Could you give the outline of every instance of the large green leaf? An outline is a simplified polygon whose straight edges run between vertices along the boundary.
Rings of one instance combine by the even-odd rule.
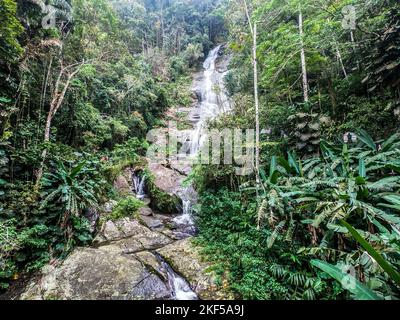
[[[359,176],[363,178],[366,178],[366,168],[365,159],[363,158],[362,157],[359,161]]]
[[[83,161],[83,162],[79,164],[74,168],[72,170],[70,174],[70,178],[73,179],[80,173],[86,164],[86,161]]]
[[[384,142],[382,144],[382,150],[383,152],[390,151],[395,144],[400,142],[400,137],[399,133],[396,133],[393,135]]]
[[[392,279],[394,281],[399,285],[400,285],[400,274],[381,256],[378,251],[375,250],[357,231],[357,230],[344,220],[340,220],[341,224],[346,227],[355,239],[369,254],[369,255],[375,259],[375,260],[382,268]]]
[[[368,188],[371,189],[382,189],[390,187],[394,187],[398,185],[400,178],[399,176],[396,176],[392,177],[387,177],[375,182],[368,184]]]
[[[270,169],[269,178],[269,179],[272,184],[276,184],[278,176],[276,173],[277,173],[277,160],[276,156],[273,156],[271,159]]]
[[[358,131],[359,139],[367,146],[373,150],[376,151],[376,145],[374,141],[370,135],[364,130],[362,130],[362,129]]]
[[[322,140],[320,144],[320,148],[324,157],[327,157],[331,159],[332,161],[335,157],[335,156],[331,146],[330,147],[329,143],[323,140]]]
[[[291,167],[295,170],[298,175],[301,175],[301,171],[297,157],[295,152],[289,152],[288,155],[288,161]]]
[[[319,260],[311,260],[311,264],[325,272],[333,278],[343,284],[349,276],[352,283],[352,285],[346,286],[345,285],[345,289],[349,291],[354,295],[357,300],[383,300],[379,296],[351,275],[345,273],[339,268],[326,262]]]

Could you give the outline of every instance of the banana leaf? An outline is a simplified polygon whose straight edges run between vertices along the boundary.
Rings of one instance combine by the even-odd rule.
[[[311,264],[325,272],[330,276],[341,283],[345,282],[347,277],[352,277],[351,279],[353,286],[346,286],[346,289],[352,293],[355,296],[356,300],[382,300],[378,295],[355,278],[350,275],[345,273],[339,268],[326,262],[319,260],[311,260]]]
[[[374,249],[357,231],[357,230],[344,220],[341,220],[340,223],[348,229],[357,242],[359,242],[362,247],[368,252],[370,256],[374,258],[375,260],[382,268],[392,279],[393,281],[397,283],[397,285],[400,285],[400,273],[397,272],[379,253],[379,252]]]

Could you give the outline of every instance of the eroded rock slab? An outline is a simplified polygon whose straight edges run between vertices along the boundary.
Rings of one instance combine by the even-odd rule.
[[[154,184],[161,190],[170,195],[178,195],[178,193],[181,189],[181,186],[185,177],[177,172],[160,164],[154,163],[149,165],[149,169],[155,177]]]
[[[131,193],[131,187],[127,179],[123,175],[119,175],[114,182],[114,188],[121,194],[127,194]]]
[[[147,268],[156,272],[164,281],[168,281],[168,277],[167,270],[162,266],[160,262],[154,254],[148,251],[143,251],[136,254],[135,253],[135,257],[144,264]]]
[[[99,233],[96,238],[95,241],[96,244],[101,244],[105,242],[113,241],[128,237],[144,234],[150,230],[141,224],[135,219],[126,217],[118,220],[114,222],[114,221],[110,220],[105,222],[102,226]]]
[[[161,233],[150,229],[140,223],[136,220],[131,218],[124,218],[115,222],[111,221],[108,221],[104,224],[100,233],[95,240],[96,245],[103,251],[109,251],[115,253],[133,253],[145,250],[154,250],[171,243],[172,239]]]
[[[160,220],[152,216],[142,216],[140,219],[143,224],[147,226],[147,227],[152,229],[156,228],[160,228],[163,227],[163,222]]]
[[[121,300],[164,299],[169,298],[170,293],[165,283],[156,275],[148,270],[141,261],[132,256],[126,255],[116,254],[92,248],[78,248],[58,267],[48,266],[43,269],[43,276],[38,282],[30,284],[20,298],[26,300],[47,300],[51,299],[66,300],[108,300],[112,299]]]

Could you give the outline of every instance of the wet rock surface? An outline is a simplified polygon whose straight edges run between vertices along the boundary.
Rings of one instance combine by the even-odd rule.
[[[29,282],[18,299],[27,300],[126,300],[177,299],[171,280],[171,272],[182,277],[181,282],[185,282],[194,292],[186,297],[198,296],[203,299],[216,299],[227,298],[227,295],[220,294],[213,283],[215,279],[212,273],[207,272],[208,265],[201,261],[196,248],[192,247],[190,235],[184,232],[185,226],[173,225],[174,216],[155,213],[147,207],[145,211],[146,215],[137,219],[131,218],[123,218],[116,221],[106,221],[101,228],[92,248],[77,248],[63,261],[55,265],[49,265],[42,269],[42,275]],[[164,264],[168,262],[173,271],[168,271]]]
[[[153,177],[153,181],[151,181],[150,193],[151,199],[152,197],[151,207],[164,213],[176,214],[179,212],[179,208],[182,204],[179,194],[181,191],[185,176],[170,168],[169,168],[162,164],[156,163],[150,163],[148,167],[152,173]]]
[[[166,284],[158,277],[147,270],[140,261],[131,256],[90,248],[81,248],[76,250],[59,266],[48,266],[43,269],[43,274],[38,283],[33,283],[29,285],[26,291],[22,294],[21,299],[38,300],[51,300],[55,299],[62,300],[98,300],[102,299],[113,300],[162,299],[168,298],[170,294]]]

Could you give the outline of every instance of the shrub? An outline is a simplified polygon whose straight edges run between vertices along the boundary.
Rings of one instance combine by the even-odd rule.
[[[138,212],[139,209],[144,206],[143,202],[139,200],[132,196],[129,196],[119,201],[108,218],[112,220],[117,220],[124,217],[128,217],[135,216]]]

